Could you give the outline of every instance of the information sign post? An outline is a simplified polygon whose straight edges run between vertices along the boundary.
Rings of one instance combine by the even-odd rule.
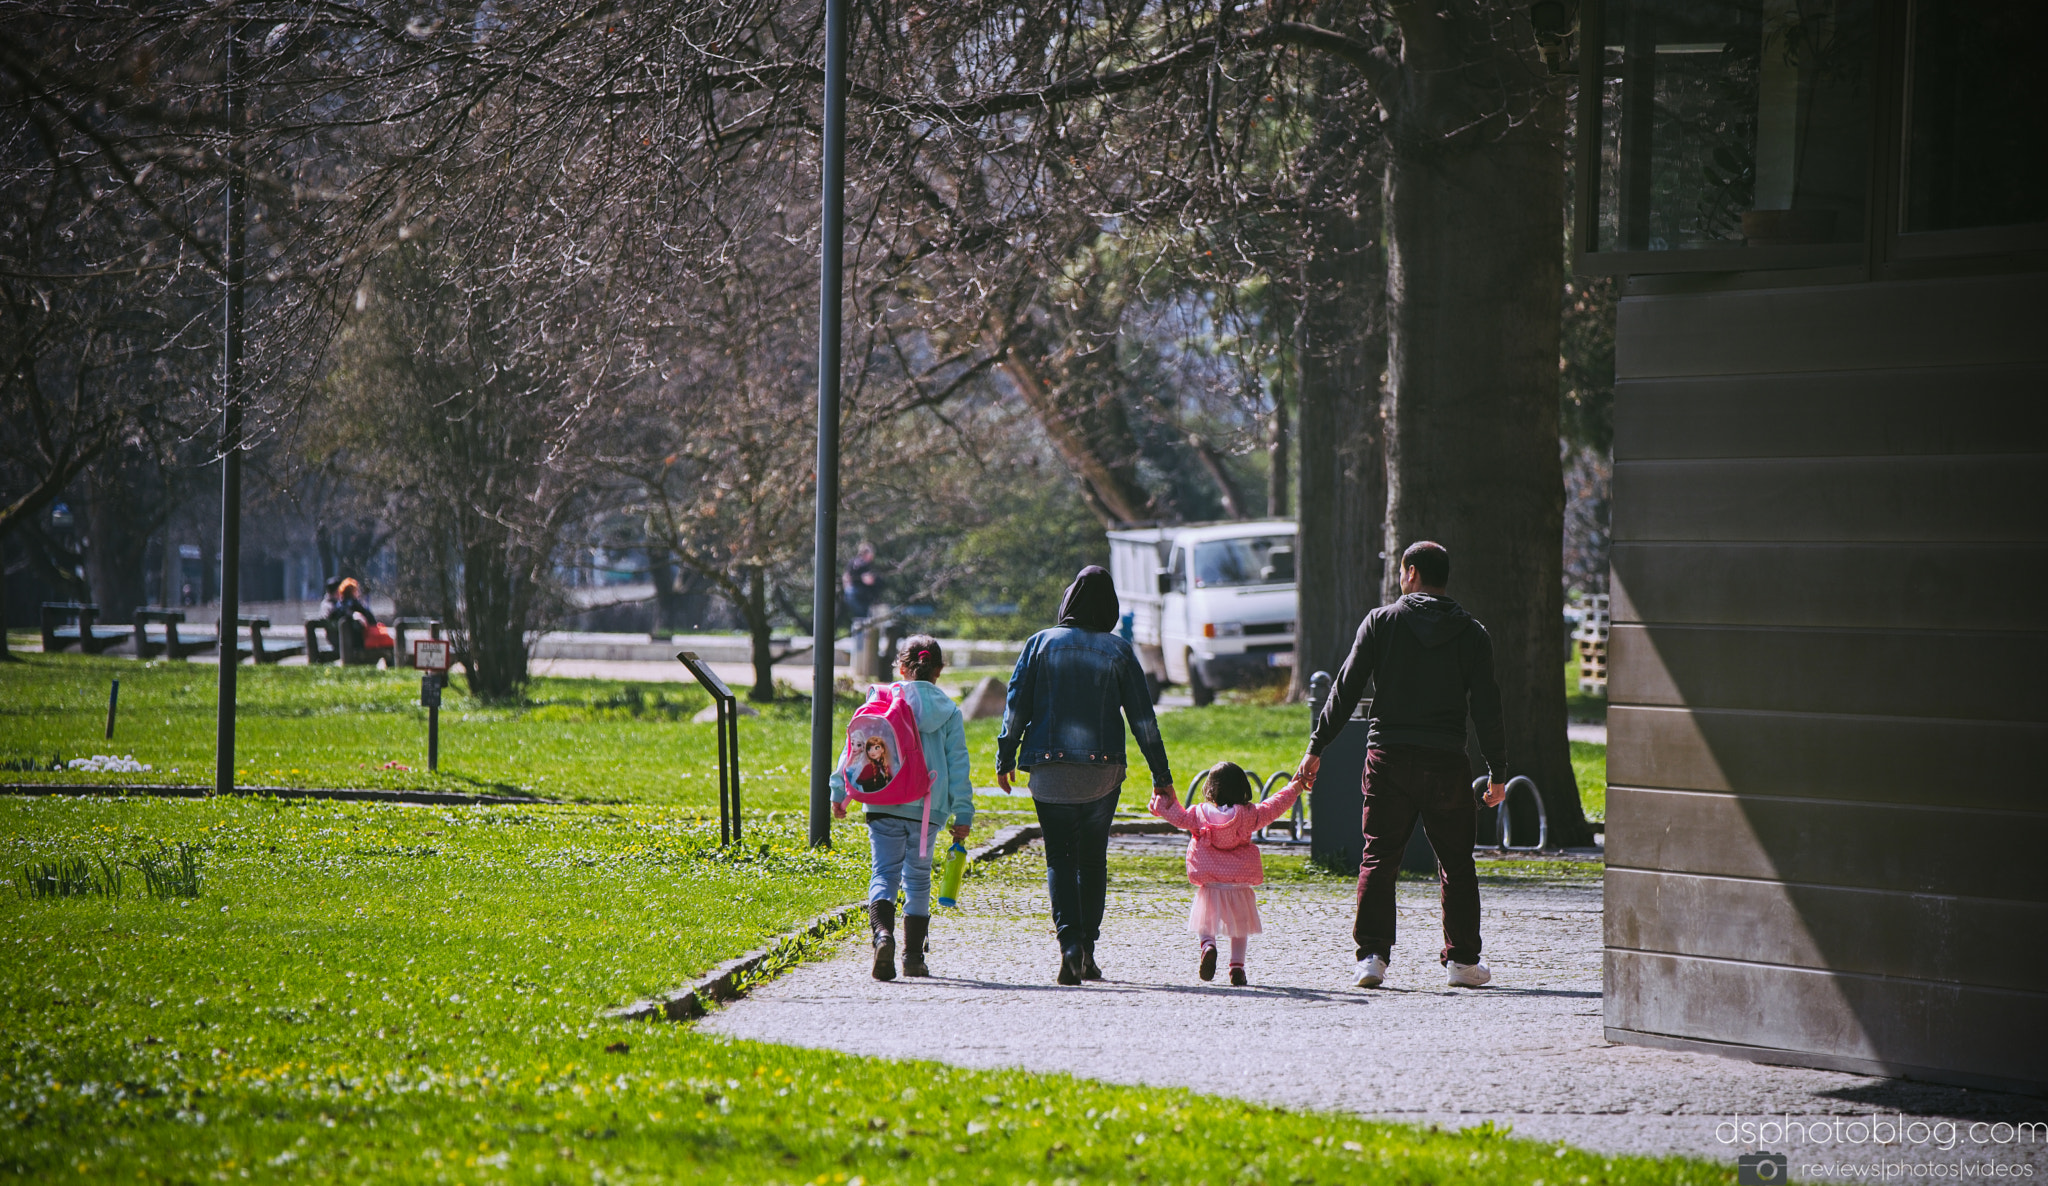
[[[719,753],[719,793],[721,845],[739,842],[741,833],[738,717],[736,697],[726,684],[693,652],[679,652],[677,658],[712,696],[716,710]]]
[[[438,720],[442,690],[446,685],[450,654],[450,642],[440,639],[421,639],[413,641],[413,666],[421,672],[421,704],[429,709],[428,738],[428,770],[436,772],[438,768]]]

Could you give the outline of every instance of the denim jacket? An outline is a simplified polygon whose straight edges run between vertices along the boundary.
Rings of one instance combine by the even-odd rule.
[[[1029,769],[1040,763],[1126,765],[1125,719],[1147,761],[1154,786],[1171,786],[1173,780],[1141,666],[1130,644],[1115,634],[1070,627],[1053,627],[1034,634],[1024,645],[1008,688],[1003,730],[999,738],[998,770]]]

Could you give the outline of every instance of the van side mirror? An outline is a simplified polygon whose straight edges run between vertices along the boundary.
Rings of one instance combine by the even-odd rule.
[[[1155,571],[1156,590],[1159,594],[1164,595],[1172,592],[1173,582],[1172,574],[1169,569],[1161,568]]]

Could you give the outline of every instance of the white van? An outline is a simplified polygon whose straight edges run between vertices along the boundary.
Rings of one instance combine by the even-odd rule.
[[[1109,530],[1112,578],[1124,612],[1123,630],[1156,687],[1169,684],[1186,684],[1196,705],[1210,704],[1216,690],[1246,683],[1293,664],[1298,600],[1295,573],[1296,526],[1291,520],[1265,520]]]

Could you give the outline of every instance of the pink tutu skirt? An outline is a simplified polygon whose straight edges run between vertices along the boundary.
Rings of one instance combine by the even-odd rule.
[[[1239,937],[1261,934],[1263,928],[1258,908],[1255,885],[1214,884],[1197,886],[1189,917],[1188,930],[1197,936]]]

